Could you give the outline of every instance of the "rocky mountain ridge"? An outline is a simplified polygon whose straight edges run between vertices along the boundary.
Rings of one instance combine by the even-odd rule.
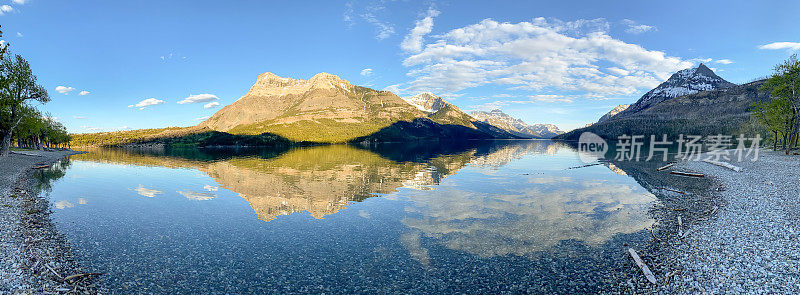
[[[703,91],[709,91],[728,88],[736,85],[718,76],[708,67],[701,63],[697,67],[682,70],[675,73],[669,78],[655,88],[646,93],[635,103],[622,112],[619,116],[626,116],[640,111],[671,98],[694,94]]]
[[[605,114],[598,119],[597,123],[600,123],[609,119],[624,111],[630,107],[629,103],[624,105],[619,105],[614,108],[610,111]]]
[[[478,121],[487,123],[510,132],[515,135],[527,138],[550,138],[564,133],[556,125],[550,124],[528,124],[521,120],[516,118],[514,118],[498,109],[496,109],[489,112],[479,111],[474,111],[469,114]]]

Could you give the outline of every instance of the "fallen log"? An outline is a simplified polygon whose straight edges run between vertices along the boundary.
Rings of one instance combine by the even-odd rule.
[[[677,171],[670,171],[670,174],[678,175],[682,176],[697,177],[702,177],[706,176],[704,174],[696,173],[685,172]]]
[[[703,160],[703,162],[704,162],[718,166],[722,167],[727,168],[736,172],[741,172],[742,170],[742,168],[731,164],[726,162],[722,162],[710,160]]]
[[[628,251],[638,267],[642,270],[645,275],[645,276],[649,282],[653,284],[657,284],[656,279],[654,275],[649,268],[641,259],[638,254],[633,248],[629,248]]]
[[[20,151],[10,151],[11,154],[16,154],[28,156],[40,157],[44,157],[41,155],[33,153],[29,153]]]
[[[64,277],[64,281],[68,281],[74,279],[87,276],[99,276],[104,274],[102,273],[79,273],[81,274],[76,274],[68,276],[65,279]]]
[[[39,169],[48,168],[51,166],[49,165],[42,165],[40,166],[36,166],[32,168],[34,169]]]
[[[677,190],[665,187],[662,187],[661,189],[674,192],[685,195],[687,195],[687,193]]]
[[[656,171],[660,171],[665,170],[673,166],[676,163],[670,163],[666,165],[656,169]]]

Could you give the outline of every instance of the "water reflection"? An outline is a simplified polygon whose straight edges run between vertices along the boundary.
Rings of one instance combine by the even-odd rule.
[[[319,219],[338,212],[352,203],[374,196],[391,194],[402,188],[409,189],[390,197],[412,200],[406,211],[410,214],[402,222],[414,232],[401,236],[401,241],[417,259],[425,264],[424,251],[417,249],[420,234],[438,239],[449,248],[485,257],[510,254],[521,255],[546,249],[563,240],[574,239],[593,245],[601,244],[617,233],[631,233],[651,225],[653,221],[647,214],[647,206],[655,200],[654,196],[634,183],[604,178],[597,173],[579,173],[559,171],[534,174],[510,174],[492,175],[491,170],[470,170],[474,174],[458,183],[439,185],[446,178],[467,166],[496,169],[527,156],[550,156],[575,153],[571,147],[550,141],[508,141],[481,145],[470,148],[441,146],[436,149],[413,146],[388,144],[363,148],[341,145],[296,148],[282,154],[271,154],[266,158],[258,156],[232,157],[204,155],[198,152],[158,153],[132,153],[120,150],[100,150],[74,157],[73,159],[143,165],[159,165],[167,167],[190,167],[204,172],[215,180],[220,187],[233,191],[248,202],[260,220],[271,221],[278,216],[306,212]],[[189,200],[209,201],[216,197],[217,186],[205,185],[205,192],[186,189],[177,192]],[[140,195],[151,198],[163,195],[163,191],[139,185],[135,190]],[[611,163],[605,163],[616,174],[625,175],[624,171]],[[358,214],[369,219],[368,211]]]
[[[106,212],[84,211],[83,216],[109,216],[101,222],[108,229],[122,231],[115,222],[128,224],[126,219],[139,219],[144,230],[120,232],[120,239],[111,239],[92,230],[77,229],[73,231],[96,249],[87,251],[115,253],[136,244],[138,250],[131,261],[99,255],[111,265],[146,260],[158,266],[164,261],[155,253],[165,238],[197,249],[215,249],[190,255],[210,255],[192,260],[169,260],[177,266],[201,273],[214,270],[206,264],[237,263],[234,273],[245,266],[259,278],[231,274],[232,279],[257,285],[267,281],[275,284],[322,275],[306,265],[306,257],[333,263],[325,264],[324,276],[336,272],[339,263],[387,274],[387,265],[404,274],[393,276],[407,285],[416,280],[440,279],[443,271],[469,271],[471,264],[453,257],[470,256],[493,271],[479,275],[531,274],[531,264],[545,252],[554,257],[587,249],[601,253],[619,236],[640,232],[654,223],[647,210],[655,198],[625,172],[641,174],[628,163],[609,163],[569,170],[582,164],[573,148],[556,142],[532,141],[485,141],[462,145],[443,145],[434,143],[386,144],[363,146],[336,145],[296,148],[279,152],[239,151],[167,150],[147,151],[99,150],[71,157],[81,169],[106,165],[87,178],[70,180],[78,183],[97,182],[108,195],[121,186],[131,197],[92,198],[67,201],[53,205],[75,211],[85,208]],[[589,263],[595,266],[618,263],[595,254]],[[267,268],[287,278],[271,280],[273,274],[260,272]],[[219,258],[232,253],[242,253],[238,261]],[[135,235],[144,242],[126,241],[126,235]],[[219,279],[209,274],[196,278],[200,281]],[[398,292],[382,281],[374,286]],[[138,212],[116,220],[116,216],[131,211]],[[564,250],[564,244],[581,246]],[[149,273],[145,268],[138,273],[145,277]],[[376,279],[361,273],[360,278]]]

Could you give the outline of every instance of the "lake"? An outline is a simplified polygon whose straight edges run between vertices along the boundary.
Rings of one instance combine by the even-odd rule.
[[[619,283],[613,275],[631,267],[624,250],[646,242],[654,220],[648,211],[657,199],[624,170],[608,162],[587,166],[570,145],[544,140],[488,141],[443,145],[436,143],[388,144],[369,146],[332,145],[273,150],[180,149],[147,151],[100,149],[64,160],[42,177],[41,190],[52,201],[57,228],[71,243],[82,267],[104,274],[102,283],[116,293],[407,293],[588,292],[602,290]]]

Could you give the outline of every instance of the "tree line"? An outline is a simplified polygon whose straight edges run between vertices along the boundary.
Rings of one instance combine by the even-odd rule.
[[[36,109],[33,103],[47,103],[50,98],[45,88],[37,83],[37,78],[33,73],[28,62],[22,56],[10,53],[8,49],[9,43],[0,44],[0,157],[8,156],[12,143],[16,143],[18,147],[37,149],[60,147],[68,147],[71,137],[64,126],[49,115],[44,115]]]
[[[797,148],[800,141],[800,61],[795,53],[790,58],[774,67],[773,73],[762,86],[763,90],[769,91],[773,98],[771,100],[758,102],[753,105],[753,114],[761,123],[765,125],[770,132],[770,137],[773,143],[773,148],[777,150],[779,146],[788,154],[793,150]]]

